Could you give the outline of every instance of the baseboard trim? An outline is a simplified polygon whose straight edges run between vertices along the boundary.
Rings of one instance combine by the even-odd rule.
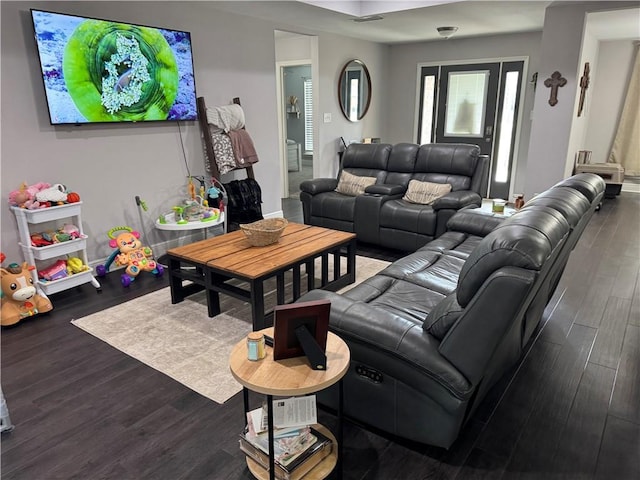
[[[268,218],[283,218],[284,216],[284,214],[282,210],[278,210],[280,211],[273,212],[265,215],[263,215],[265,219]]]

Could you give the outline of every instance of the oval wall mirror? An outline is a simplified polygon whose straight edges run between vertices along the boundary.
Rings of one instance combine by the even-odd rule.
[[[338,92],[339,103],[343,113],[346,118],[351,121],[356,122],[362,119],[367,112],[370,104],[371,96],[371,82],[370,75],[366,66],[361,60],[354,59],[346,63],[342,69],[339,79]]]

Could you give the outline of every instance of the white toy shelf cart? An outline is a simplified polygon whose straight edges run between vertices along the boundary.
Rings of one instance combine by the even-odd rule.
[[[38,292],[48,295],[90,282],[99,291],[101,287],[93,274],[93,270],[89,267],[86,271],[75,273],[53,281],[46,281],[38,277],[38,266],[37,261],[41,261],[64,257],[70,254],[81,259],[88,267],[88,260],[86,251],[87,237],[83,232],[81,214],[82,202],[77,202],[40,209],[32,210],[15,207],[10,207],[16,217],[19,232],[20,244],[24,257],[28,264],[36,267],[31,273]],[[79,229],[80,234],[79,238],[68,241],[40,247],[33,246],[31,242],[31,225],[54,221],[68,219]]]

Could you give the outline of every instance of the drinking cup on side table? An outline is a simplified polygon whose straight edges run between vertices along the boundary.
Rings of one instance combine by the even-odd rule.
[[[495,213],[500,213],[500,214],[504,213],[504,209],[506,204],[506,200],[500,199],[494,199],[493,201],[492,208],[492,212]]]

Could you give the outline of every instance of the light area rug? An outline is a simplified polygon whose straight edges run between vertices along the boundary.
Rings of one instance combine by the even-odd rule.
[[[251,314],[248,303],[220,294],[222,313],[212,318],[208,317],[205,293],[201,292],[190,296],[182,302],[172,305],[168,287],[79,319],[73,319],[71,323],[128,355],[165,374],[211,400],[221,404],[241,390],[241,386],[235,381],[228,368],[228,361],[232,348],[251,331]],[[340,291],[346,291],[384,268],[390,263],[357,255],[356,260],[356,282]],[[270,309],[275,303],[274,282],[265,286],[265,306]]]

